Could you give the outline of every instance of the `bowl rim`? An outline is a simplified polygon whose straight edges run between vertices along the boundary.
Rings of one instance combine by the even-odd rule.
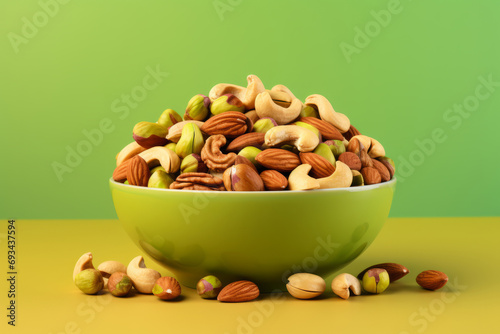
[[[169,189],[159,188],[140,187],[132,185],[128,185],[109,178],[110,184],[127,189],[143,191],[156,191],[168,193],[171,192],[192,193],[199,194],[204,193],[215,194],[213,193],[221,194],[225,193],[232,194],[260,194],[258,195],[267,194],[274,194],[278,193],[283,194],[311,193],[326,192],[361,192],[381,188],[392,187],[398,179],[394,176],[391,180],[377,184],[360,186],[355,187],[333,188],[306,190],[292,190],[262,191],[220,191],[198,190]],[[232,196],[239,196],[237,195],[229,195]]]

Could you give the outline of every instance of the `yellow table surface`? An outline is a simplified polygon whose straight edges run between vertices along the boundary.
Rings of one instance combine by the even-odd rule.
[[[173,302],[164,302],[151,295],[137,295],[127,298],[115,298],[108,293],[96,296],[83,295],[73,284],[72,275],[74,264],[82,253],[92,251],[95,265],[106,260],[118,260],[126,264],[135,256],[143,253],[128,239],[117,220],[17,220],[17,318],[15,327],[7,325],[7,280],[2,278],[0,294],[2,302],[1,332],[34,333],[226,333],[468,333],[500,333],[500,253],[499,248],[500,222],[498,218],[394,218],[389,220],[376,240],[359,258],[342,271],[356,274],[367,266],[382,262],[397,262],[409,267],[410,274],[398,282],[394,283],[381,295],[353,297],[346,301],[334,296],[329,287],[331,279],[327,280],[327,294],[316,300],[296,300],[286,293],[279,295],[263,295],[258,301],[235,304],[227,304],[199,298],[194,290],[183,288],[181,300]],[[422,290],[414,281],[418,273],[428,269],[442,270],[451,278],[443,289],[433,292]],[[0,235],[4,273],[7,277],[6,220],[0,223]],[[146,264],[167,276],[167,271],[146,257]]]

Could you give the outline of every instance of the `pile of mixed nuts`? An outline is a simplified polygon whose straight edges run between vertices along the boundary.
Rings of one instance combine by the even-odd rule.
[[[277,85],[267,90],[257,76],[249,74],[247,87],[228,84],[217,84],[210,91],[208,96],[197,94],[189,101],[183,118],[172,109],[165,110],[156,122],[139,122],[133,129],[134,141],[121,150],[116,157],[117,166],[113,174],[115,181],[137,186],[191,190],[240,191],[305,190],[327,188],[337,188],[375,184],[391,180],[395,172],[394,162],[386,156],[383,146],[376,140],[360,133],[350,122],[346,115],[336,112],[325,97],[317,94],[308,96],[303,104],[286,86]]]
[[[133,286],[139,293],[148,294],[153,294],[163,300],[172,300],[181,295],[181,286],[175,278],[166,276],[162,277],[158,271],[145,267],[143,256],[138,256],[131,260],[127,267],[117,261],[106,261],[102,263],[95,269],[92,262],[92,253],[85,253],[80,257],[75,266],[73,274],[73,279],[77,287],[86,294],[96,294],[106,288],[113,296],[122,297],[128,295]],[[382,263],[369,267],[359,273],[357,278],[347,273],[342,273],[334,278],[331,285],[332,291],[342,299],[348,299],[350,294],[359,295],[363,292],[370,294],[379,294],[386,290],[391,283],[400,279],[408,274],[409,270],[400,264],[392,263]],[[223,287],[221,281],[212,275],[201,278],[196,287],[198,295],[204,299],[216,299],[222,302],[244,302],[256,299],[260,294],[259,288],[255,283],[245,280],[233,282]],[[290,276],[286,285],[288,292],[294,297],[300,299],[312,299],[322,294],[326,289],[326,283],[322,277],[308,273],[298,273]],[[441,288],[447,283],[448,278],[444,273],[434,270],[422,271],[415,280],[423,288],[429,290],[436,290]]]

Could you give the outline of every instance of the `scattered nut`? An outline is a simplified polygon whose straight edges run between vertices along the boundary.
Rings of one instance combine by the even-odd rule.
[[[292,275],[288,278],[288,282],[286,286],[289,293],[294,297],[300,299],[309,299],[314,298],[320,295],[324,292],[326,288],[326,284],[323,278],[317,275],[306,273],[300,273]]]
[[[347,273],[343,273],[335,277],[332,281],[332,290],[335,294],[344,299],[348,299],[350,295],[350,290],[355,295],[361,295],[361,285],[358,279],[352,275]]]
[[[126,273],[122,272],[114,272],[108,279],[107,287],[110,293],[114,296],[120,297],[125,296],[128,294],[132,287],[132,282],[130,278]]]
[[[253,300],[257,298],[260,293],[259,289],[255,283],[248,281],[244,280],[231,283],[223,288],[218,295],[217,300],[223,302],[244,302]]]
[[[222,284],[220,280],[216,277],[212,275],[210,275],[202,278],[197,284],[197,292],[200,297],[204,299],[209,299],[216,298],[222,289]]]
[[[103,277],[104,278],[108,278],[114,273],[119,272],[126,273],[127,269],[125,265],[124,266],[121,262],[115,261],[106,261],[102,263],[97,267],[97,268]]]
[[[86,269],[94,269],[93,263],[92,262],[93,256],[91,252],[89,252],[84,254],[80,257],[75,265],[73,273],[73,280],[75,280],[77,274]]]
[[[152,293],[156,296],[163,300],[171,300],[177,298],[181,293],[181,287],[179,283],[175,278],[166,276],[167,277],[162,277],[157,279],[152,289]]]
[[[409,273],[408,269],[402,265],[394,263],[381,263],[369,267],[364,270],[357,275],[358,279],[362,279],[365,273],[370,269],[376,268],[385,269],[388,273],[390,279],[390,283],[398,280],[405,276]]]
[[[157,279],[161,277],[160,273],[154,269],[146,268],[143,257],[142,256],[138,256],[132,259],[127,268],[127,274],[132,281],[135,288],[141,293],[147,294],[151,294],[154,285]]]
[[[390,281],[389,275],[385,269],[375,268],[367,270],[363,276],[362,283],[364,290],[370,293],[377,294],[381,293],[386,290],[389,285]]]
[[[441,288],[447,283],[448,279],[447,275],[442,272],[435,270],[427,270],[422,272],[417,276],[416,281],[422,288],[433,291]]]
[[[76,286],[83,292],[90,295],[95,294],[102,290],[104,285],[103,277],[98,270],[94,269],[85,269],[77,274],[74,281]]]

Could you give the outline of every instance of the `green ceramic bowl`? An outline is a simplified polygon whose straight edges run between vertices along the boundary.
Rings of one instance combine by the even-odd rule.
[[[245,279],[255,282],[262,291],[283,290],[288,276],[296,272],[311,272],[325,277],[339,270],[360,255],[373,241],[381,229],[389,213],[396,183],[395,179],[385,183],[363,187],[306,191],[234,192],[211,192],[159,189],[132,186],[110,181],[111,192],[119,220],[132,240],[144,251],[174,274],[183,285],[194,288],[198,280],[209,274],[217,275],[225,285],[236,280]]]

